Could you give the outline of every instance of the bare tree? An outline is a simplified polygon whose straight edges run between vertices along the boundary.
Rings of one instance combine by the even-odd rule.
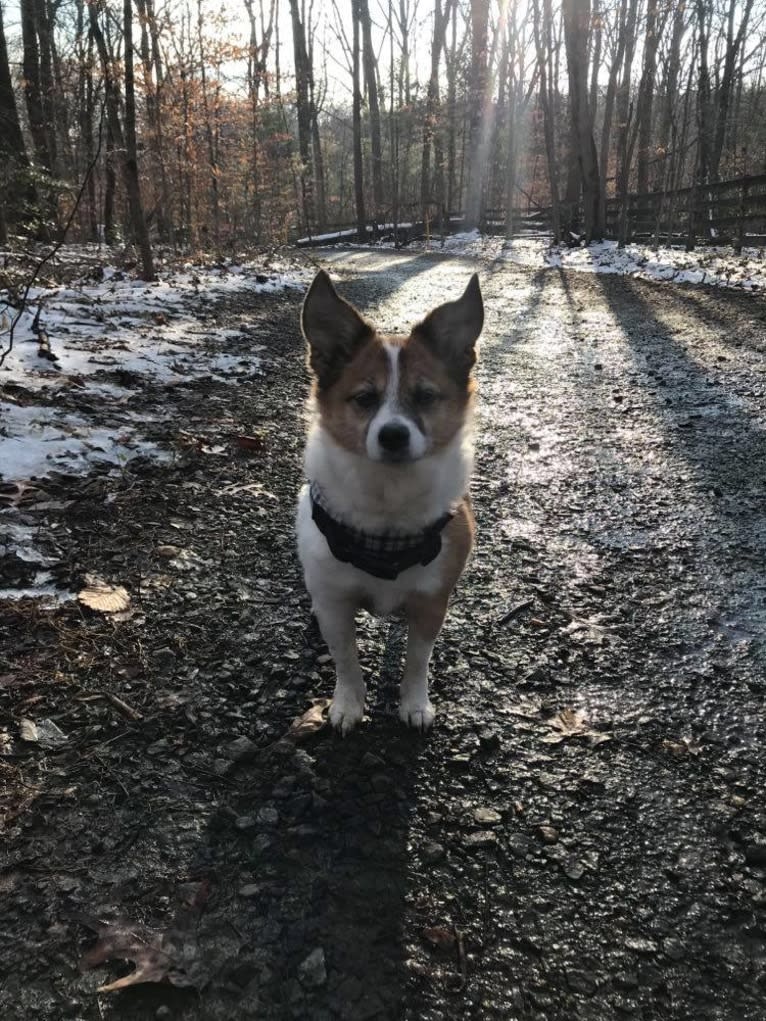
[[[352,58],[352,79],[353,97],[352,101],[354,173],[354,187],[357,229],[359,240],[366,240],[366,215],[365,206],[361,111],[362,102],[361,85],[360,22],[361,18],[359,6],[361,0],[351,0],[353,29]]]
[[[570,94],[570,114],[577,146],[577,161],[580,174],[584,216],[585,239],[588,243],[602,237],[604,225],[601,218],[600,187],[597,156],[588,97],[588,38],[590,30],[590,0],[562,0],[562,5]]]
[[[489,73],[488,58],[488,34],[489,0],[471,0],[471,61],[469,97],[468,170],[465,190],[464,213],[465,227],[477,227],[481,221],[483,197],[484,174],[487,154],[487,126],[484,120]]]
[[[22,205],[24,188],[20,180],[28,165],[26,150],[14,94],[9,62],[3,19],[2,5],[0,7],[0,151],[2,188],[0,192],[0,242],[7,242],[7,224],[17,222],[23,215]]]
[[[377,63],[372,41],[372,27],[368,0],[357,0],[362,33],[362,42],[365,89],[367,97],[369,116],[374,218],[376,222],[380,222],[384,206],[383,167],[380,115],[377,80]]]
[[[125,110],[125,125],[123,130],[120,114],[119,91],[95,4],[90,5],[90,26],[101,61],[105,92],[106,110],[112,141],[121,158],[122,172],[129,203],[131,225],[142,263],[142,275],[145,280],[155,279],[155,273],[149,233],[143,209],[138,169],[137,152],[132,30],[133,26],[132,0],[124,0],[123,7],[124,58]]]

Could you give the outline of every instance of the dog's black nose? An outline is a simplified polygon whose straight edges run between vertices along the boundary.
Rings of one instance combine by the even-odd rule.
[[[380,430],[378,436],[380,446],[389,453],[400,453],[406,449],[409,443],[410,433],[407,426],[399,423],[390,423],[383,426]]]

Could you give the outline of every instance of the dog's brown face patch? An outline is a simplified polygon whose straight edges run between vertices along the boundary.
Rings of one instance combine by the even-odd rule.
[[[425,453],[432,453],[447,446],[464,424],[472,402],[474,387],[472,379],[461,386],[445,363],[434,354],[416,333],[406,337],[374,335],[351,360],[339,377],[329,388],[316,386],[314,392],[323,425],[340,446],[359,455],[369,455],[369,431],[371,423],[387,405],[422,435],[425,441]]]
[[[341,447],[356,453],[366,456],[366,438],[369,424],[377,412],[388,383],[389,369],[387,354],[381,337],[374,334],[351,359],[334,383],[324,389],[315,381],[314,393],[322,424]]]
[[[348,303],[339,298],[326,274],[319,273],[304,302],[302,324],[309,347],[309,362],[315,374],[313,391],[322,424],[342,448],[377,461],[407,463],[438,451],[448,445],[465,423],[471,407],[474,388],[469,372],[475,361],[475,344],[483,323],[483,307],[477,277],[472,278],[463,296],[434,310],[407,337],[379,335]]]

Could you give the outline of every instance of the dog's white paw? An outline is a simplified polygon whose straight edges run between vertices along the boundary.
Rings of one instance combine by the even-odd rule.
[[[403,701],[400,706],[399,713],[401,720],[407,725],[422,732],[428,731],[432,727],[435,716],[435,711],[431,702],[427,699],[421,700]]]
[[[347,695],[336,695],[331,702],[328,714],[331,725],[344,736],[352,731],[362,721],[364,713],[364,704],[353,696]]]

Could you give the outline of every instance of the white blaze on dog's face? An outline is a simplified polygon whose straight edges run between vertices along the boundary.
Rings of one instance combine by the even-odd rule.
[[[337,294],[327,274],[321,270],[313,281],[303,305],[301,324],[308,346],[308,362],[314,374],[314,394],[323,428],[344,448],[377,462],[408,464],[443,448],[463,425],[472,403],[473,387],[470,373],[476,357],[475,345],[483,325],[483,305],[477,274],[473,275],[462,297],[435,309],[405,337],[381,335]]]

